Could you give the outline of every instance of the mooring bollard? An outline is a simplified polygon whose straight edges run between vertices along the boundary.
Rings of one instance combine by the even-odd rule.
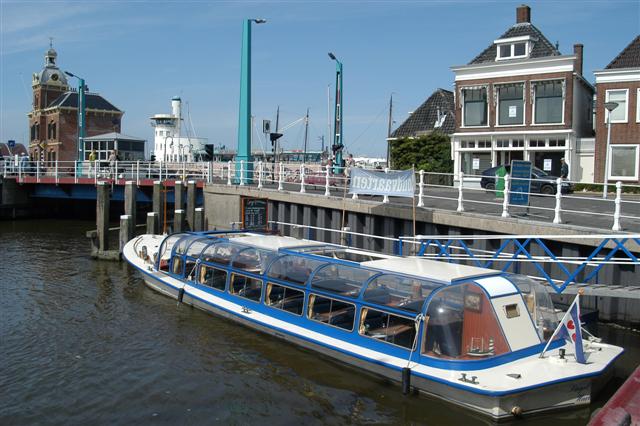
[[[192,180],[187,182],[187,204],[186,219],[189,230],[194,230],[195,222],[195,215],[196,193],[197,189],[195,181]]]
[[[134,226],[132,222],[132,217],[129,215],[121,215],[120,218],[119,246],[119,254],[122,254],[124,246],[133,238],[134,234]]]
[[[419,187],[418,200],[417,207],[424,207],[424,203],[423,199],[424,193],[424,170],[420,170],[419,173]]]
[[[134,185],[135,182],[131,181],[127,181],[125,184],[124,199],[124,214],[130,216],[134,227],[137,222],[136,219],[136,197],[137,189]]]
[[[176,182],[175,180],[174,191],[174,210],[182,210],[184,206],[184,186],[182,181],[178,180]]]
[[[295,238],[302,239],[303,237],[303,233],[304,229],[302,226],[298,225],[292,225],[291,228],[291,236]]]
[[[96,215],[97,235],[98,242],[97,247],[99,252],[104,252],[108,250],[109,244],[108,232],[109,228],[110,193],[109,190],[109,186],[104,182],[98,182],[97,189]]]
[[[197,232],[203,231],[205,230],[204,219],[204,209],[203,207],[199,207],[195,209],[195,214],[194,231],[199,231]]]
[[[612,228],[613,231],[621,231],[622,229],[620,224],[621,206],[621,201],[622,185],[621,181],[616,181],[616,196],[615,200],[614,221]]]
[[[146,232],[148,234],[158,234],[158,230],[159,224],[158,218],[159,216],[157,212],[149,212],[147,213]]]
[[[561,211],[561,207],[562,187],[562,183],[563,179],[559,177],[556,181],[557,187],[555,196],[556,200],[554,212],[554,216],[553,223],[556,224],[562,224]]]
[[[505,185],[503,193],[504,198],[503,203],[503,209],[501,217],[506,218],[510,217],[508,210],[509,203],[510,189],[510,177],[507,173],[504,177],[504,185]]]
[[[258,184],[257,188],[260,189],[264,188],[263,187],[262,181],[263,167],[263,163],[264,162],[260,161],[258,163]]]
[[[457,212],[464,212],[463,199],[463,191],[464,177],[464,173],[460,170],[459,177],[459,182],[458,201]]]
[[[177,233],[182,232],[184,232],[185,228],[185,211],[181,209],[178,209],[174,211],[174,223],[173,232]]]
[[[153,187],[152,200],[152,211],[158,214],[158,223],[161,224],[164,222],[164,212],[165,206],[164,197],[166,196],[163,190],[163,186],[161,181],[154,181]]]

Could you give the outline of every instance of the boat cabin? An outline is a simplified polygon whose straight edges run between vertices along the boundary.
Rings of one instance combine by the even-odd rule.
[[[154,260],[156,269],[201,290],[273,318],[272,327],[279,328],[283,322],[334,338],[344,339],[363,347],[406,358],[415,354],[423,363],[438,366],[444,361],[465,361],[477,366],[498,356],[520,351],[528,354],[543,345],[557,323],[550,297],[542,285],[527,277],[482,268],[415,257],[397,257],[307,240],[242,232],[176,233],[165,238]]]

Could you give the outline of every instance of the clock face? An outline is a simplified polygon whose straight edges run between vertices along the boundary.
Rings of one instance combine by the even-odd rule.
[[[52,74],[51,78],[53,81],[57,81],[59,77],[58,74]]]

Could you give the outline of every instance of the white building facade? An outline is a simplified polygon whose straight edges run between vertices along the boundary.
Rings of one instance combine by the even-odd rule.
[[[194,135],[189,135],[188,128],[183,122],[181,97],[174,97],[171,102],[172,106],[172,114],[156,114],[151,117],[151,124],[154,129],[154,140],[153,151],[156,161],[167,162],[190,162],[204,160],[206,156],[205,146],[207,143],[207,138],[199,138]]]

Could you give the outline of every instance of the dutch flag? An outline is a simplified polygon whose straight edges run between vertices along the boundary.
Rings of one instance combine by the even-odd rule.
[[[586,359],[584,354],[582,336],[580,317],[580,313],[579,294],[578,294],[560,322],[549,341],[549,344],[556,336],[566,340],[568,344],[573,346],[575,356],[577,363],[586,364]],[[546,350],[546,346],[541,355],[542,357]]]

